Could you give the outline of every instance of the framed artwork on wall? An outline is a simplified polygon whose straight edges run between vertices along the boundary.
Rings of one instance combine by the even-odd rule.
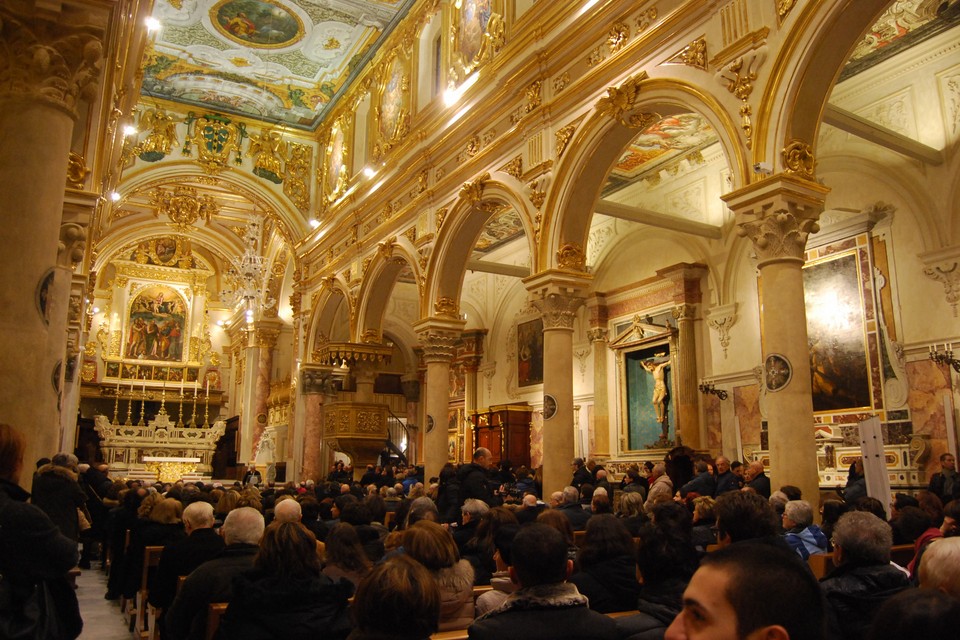
[[[517,324],[517,378],[519,387],[524,387],[543,384],[543,322],[541,318]]]

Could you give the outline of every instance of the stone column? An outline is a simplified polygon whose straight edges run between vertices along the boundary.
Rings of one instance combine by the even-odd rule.
[[[301,476],[304,479],[310,478],[318,482],[324,479],[323,407],[328,396],[335,393],[333,382],[332,368],[303,365],[300,371],[300,387],[304,400],[303,406],[304,410],[303,465]]]
[[[573,390],[573,326],[577,310],[584,302],[583,294],[589,281],[585,275],[561,271],[547,271],[524,280],[532,303],[542,314],[544,331],[543,338],[544,367],[543,404],[543,495],[547,496],[569,484],[572,477],[572,462],[575,450]]]
[[[401,385],[406,402],[406,424],[408,436],[407,451],[407,458],[410,463],[414,464],[423,462],[420,456],[418,444],[419,429],[418,420],[418,407],[420,400],[420,380],[418,375],[415,373],[402,376]]]
[[[798,486],[805,496],[817,497],[819,489],[813,417],[811,381],[802,274],[807,236],[819,230],[818,221],[828,189],[814,182],[781,173],[723,197],[736,216],[739,235],[749,238],[757,255],[760,274],[760,299],[763,359],[763,380],[766,390],[771,482],[774,488],[788,483]]]
[[[426,368],[425,411],[423,459],[426,478],[437,476],[448,459],[448,439],[447,428],[449,405],[449,381],[450,365],[454,357],[456,344],[460,338],[460,333],[464,322],[460,320],[444,320],[432,319],[414,326],[419,336]]]
[[[677,322],[678,333],[677,340],[677,358],[678,368],[676,396],[678,436],[680,443],[696,450],[701,448],[701,434],[697,393],[698,389],[696,351],[696,342],[694,330],[694,322],[696,306],[691,304],[681,304],[673,308],[673,316]]]
[[[609,331],[605,328],[591,328],[587,334],[593,346],[594,367],[594,449],[589,456],[602,460],[610,458],[610,421],[607,377],[608,373],[608,351],[607,344]]]
[[[280,331],[279,321],[259,321],[250,329],[247,348],[247,354],[244,371],[244,392],[250,395],[244,399],[243,406],[247,409],[243,417],[240,459],[251,464],[255,459],[258,446],[267,425],[268,402],[270,390],[273,351]]]
[[[476,330],[464,333],[465,347],[463,357],[465,376],[464,410],[463,441],[463,449],[460,461],[467,461],[471,459],[474,445],[472,423],[470,419],[471,414],[478,409],[478,370],[482,362],[483,354],[483,341],[487,334],[487,330]]]
[[[62,382],[47,357],[52,320],[66,316],[69,277],[60,287],[56,271],[67,164],[78,101],[94,98],[102,60],[102,45],[98,35],[83,27],[81,17],[51,14],[52,20],[18,17],[5,2],[0,10],[0,100],[0,192],[4,213],[0,231],[0,345],[5,360],[0,375],[0,404],[3,408],[3,419],[27,435],[26,461],[53,454],[60,448],[58,402],[55,379]],[[30,486],[32,476],[25,472],[21,482]]]

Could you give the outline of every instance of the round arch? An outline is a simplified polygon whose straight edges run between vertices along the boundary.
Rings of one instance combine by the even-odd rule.
[[[775,173],[783,169],[781,151],[794,139],[809,144],[815,152],[823,111],[841,70],[858,40],[890,4],[892,0],[838,0],[831,3],[806,3],[796,9],[783,26],[786,36],[769,75],[772,80],[765,86],[757,112],[754,153],[755,160],[773,163]]]
[[[384,314],[396,284],[397,278],[406,265],[413,270],[415,281],[419,282],[420,272],[415,249],[406,237],[393,239],[380,243],[376,254],[367,271],[359,290],[357,308],[357,328],[361,335],[368,330],[382,331]]]
[[[340,276],[336,276],[329,279],[317,298],[311,313],[308,325],[307,350],[308,358],[321,343],[320,336],[324,336],[328,339],[340,339],[332,334],[338,314],[343,305],[347,304],[347,313],[349,317],[350,296],[349,289]],[[352,332],[343,339],[349,341],[352,336]]]
[[[421,317],[425,318],[434,314],[434,304],[443,298],[459,300],[467,263],[480,232],[492,215],[488,207],[502,205],[513,207],[519,215],[533,265],[537,263],[534,222],[538,211],[524,194],[526,187],[517,179],[503,172],[494,172],[481,176],[464,186],[445,219],[446,223],[439,228],[436,244],[427,269],[428,290],[421,300]]]
[[[624,150],[639,132],[595,106],[583,121],[559,162],[551,188],[543,207],[544,211],[557,213],[546,217],[541,230],[539,257],[535,271],[542,271],[557,267],[557,251],[565,244],[573,242],[585,247],[594,210],[607,175]],[[691,84],[674,79],[655,78],[640,81],[637,102],[621,117],[625,122],[630,115],[653,112],[662,117],[694,111],[705,118],[715,130],[731,171],[735,188],[748,182],[750,173],[746,153],[739,141],[737,125],[731,121],[726,111],[713,96]]]

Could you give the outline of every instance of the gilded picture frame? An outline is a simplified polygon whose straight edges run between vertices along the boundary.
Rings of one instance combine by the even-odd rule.
[[[373,110],[377,140],[372,153],[373,159],[377,161],[404,138],[409,131],[410,123],[411,95],[410,66],[409,57],[398,48],[394,48],[385,59],[379,69],[379,85],[376,96],[376,103]]]
[[[342,115],[334,121],[328,133],[327,142],[324,152],[324,175],[322,181],[326,201],[331,204],[340,198],[346,190],[350,177],[350,168],[352,140],[352,129],[349,118]]]

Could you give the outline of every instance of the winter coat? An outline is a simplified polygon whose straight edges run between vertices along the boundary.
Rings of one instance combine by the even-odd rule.
[[[477,499],[481,500],[491,507],[496,506],[493,494],[489,487],[487,470],[483,467],[474,463],[469,463],[462,466],[457,473],[457,479],[460,485],[460,502],[461,506],[467,499]]]
[[[325,576],[277,577],[255,569],[235,576],[233,587],[233,597],[221,621],[217,637],[232,640],[272,640],[276,638],[287,640],[312,640],[316,638],[327,640],[345,639],[353,628],[348,615],[348,599],[353,593],[352,585],[344,580],[335,583]]]
[[[239,574],[252,568],[254,559],[258,549],[258,545],[234,544],[226,547],[217,558],[204,563],[188,576],[165,617],[166,628],[170,633],[170,637],[188,640],[204,640],[208,603],[228,602],[232,599],[233,589],[233,578]]]
[[[440,522],[445,523],[458,522],[460,518],[460,507],[462,503],[461,496],[460,485],[458,481],[454,479],[438,485],[437,506],[440,517]]]
[[[48,515],[36,506],[26,502],[31,495],[17,485],[0,479],[0,573],[5,581],[10,581],[11,599],[16,600],[29,598],[36,583],[45,582],[51,595],[63,638],[72,639],[79,635],[83,626],[75,591],[67,580],[66,573],[79,561],[76,542],[63,535]],[[11,607],[18,608],[16,602],[10,602]]]
[[[828,637],[838,640],[860,640],[865,637],[880,606],[889,598],[910,587],[910,582],[906,574],[899,569],[889,564],[860,565],[854,564],[843,564],[836,568],[821,580],[820,585],[827,603]]]
[[[662,640],[666,630],[682,608],[682,596],[687,584],[685,580],[673,578],[657,585],[644,584],[637,604],[638,614],[617,619],[622,636],[628,640]]]
[[[565,640],[615,640],[621,637],[616,622],[612,618],[589,609],[587,598],[579,593],[574,585],[566,583],[533,586],[519,590],[508,596],[501,606],[478,618],[468,629],[468,637],[480,640],[551,640],[561,637]]]
[[[570,484],[579,490],[583,484],[589,483],[593,483],[593,477],[589,470],[584,465],[578,468],[574,473]]]
[[[223,551],[225,544],[222,537],[211,528],[201,528],[193,531],[188,537],[172,542],[164,547],[154,578],[150,585],[149,594],[149,603],[157,607],[166,608],[170,606],[175,596],[179,576],[189,575],[192,571],[208,560],[215,558]]]
[[[680,495],[685,498],[689,492],[694,492],[701,496],[713,496],[716,490],[716,481],[711,472],[707,471],[697,475],[689,482],[683,485],[680,489]]]
[[[604,613],[635,610],[641,587],[636,578],[636,560],[628,554],[604,559],[573,574],[568,581],[577,586],[579,592],[589,599],[589,605],[592,610]]]
[[[448,631],[467,628],[473,621],[475,614],[473,594],[474,570],[470,563],[466,560],[460,560],[456,565],[439,571],[433,574],[440,588],[441,598],[440,604],[439,631]]]
[[[645,510],[649,513],[652,506],[664,500],[664,495],[668,500],[673,498],[674,493],[672,480],[665,474],[656,478],[649,490],[647,498],[644,504]]]
[[[945,479],[942,472],[937,472],[932,475],[928,486],[928,490],[938,496],[945,505],[952,500],[960,499],[960,477],[955,477],[952,490],[948,495],[945,489]]]
[[[820,528],[816,524],[812,524],[805,528],[792,529],[785,534],[785,541],[799,554],[802,559],[807,560],[811,554],[825,553],[828,549],[828,542],[827,538]]]
[[[78,481],[78,476],[71,469],[50,463],[43,466],[39,469],[33,483],[32,503],[45,512],[65,536],[75,541],[79,540],[79,523],[77,510],[85,508],[86,496]]]
[[[715,495],[716,496],[733,491],[739,491],[742,485],[740,478],[730,471],[727,471],[718,475],[716,480]]]
[[[187,537],[181,523],[163,524],[141,519],[136,527],[131,530],[130,544],[126,552],[123,567],[124,571],[122,593],[128,598],[134,598],[141,585],[145,549],[149,546],[164,546]]]
[[[771,495],[771,486],[769,477],[766,476],[764,472],[761,472],[748,483],[748,486],[752,488],[760,495],[766,499],[769,499]]]
[[[499,607],[505,601],[506,597],[518,589],[518,585],[512,581],[508,571],[494,573],[490,581],[492,589],[481,594],[476,600],[476,615],[479,616]]]
[[[584,510],[580,504],[562,504],[556,508],[570,520],[571,525],[574,531],[581,531],[585,530],[587,522],[591,515],[588,511]]]

